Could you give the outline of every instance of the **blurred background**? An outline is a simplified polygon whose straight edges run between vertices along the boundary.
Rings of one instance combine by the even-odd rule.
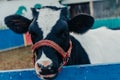
[[[31,47],[32,43],[30,39],[30,36],[28,32],[24,34],[17,34],[12,31],[8,29],[4,23],[4,18],[9,15],[14,14],[18,14],[26,17],[30,19],[32,19],[31,12],[30,8],[40,8],[44,2],[45,4],[46,2],[46,0],[42,1],[44,0],[0,0],[0,59],[1,63],[0,66],[0,70],[16,69],[27,68],[31,68],[33,67],[32,62],[32,56]],[[69,11],[69,17],[71,18],[81,13],[89,14],[95,18],[95,22],[92,28],[92,29],[96,29],[101,27],[104,26],[111,29],[119,29],[120,27],[120,0],[60,0],[61,4],[62,4],[68,7]]]

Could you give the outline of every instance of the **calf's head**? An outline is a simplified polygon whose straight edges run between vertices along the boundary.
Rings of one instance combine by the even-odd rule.
[[[39,10],[39,12],[36,11],[38,10],[32,9],[33,13],[33,19],[31,20],[19,15],[11,15],[6,17],[5,20],[5,24],[12,30],[17,33],[24,33],[28,31],[31,35],[31,37],[33,44],[33,50],[36,57],[35,60],[35,69],[38,76],[43,79],[51,79],[55,77],[59,71],[59,70],[61,67],[66,61],[67,60],[63,59],[66,53],[63,52],[66,52],[71,53],[72,47],[71,49],[72,43],[70,37],[70,32],[80,33],[82,34],[89,30],[93,24],[94,20],[91,16],[83,14],[81,14],[73,18],[72,19],[68,18],[68,13],[67,8],[58,8],[54,6],[45,6]],[[62,47],[63,53],[60,51]],[[60,47],[60,49],[58,48],[55,47]]]

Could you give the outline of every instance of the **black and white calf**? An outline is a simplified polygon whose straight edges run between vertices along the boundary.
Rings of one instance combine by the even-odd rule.
[[[33,15],[33,19],[31,20],[19,15],[11,15],[6,17],[5,20],[6,25],[12,30],[17,33],[24,33],[28,31],[31,35],[31,38],[33,43],[33,47],[32,47],[34,54],[35,57],[36,55],[35,64],[35,69],[38,76],[42,79],[51,79],[55,77],[58,73],[62,66],[66,64],[67,65],[89,64],[92,63],[101,63],[105,61],[105,60],[102,60],[104,56],[105,55],[110,53],[106,53],[109,46],[107,47],[106,45],[106,51],[104,48],[105,43],[107,43],[104,36],[104,31],[107,29],[97,30],[96,31],[92,30],[88,31],[92,26],[94,22],[94,21],[93,17],[89,16],[90,15],[81,14],[73,18],[72,19],[68,18],[68,13],[67,8],[62,6],[59,4],[61,6],[43,6],[39,11],[35,9],[32,9]],[[110,61],[120,61],[118,58],[115,60],[111,57],[113,60]],[[120,51],[119,47],[117,47],[118,52]],[[99,40],[96,38],[100,38],[99,39],[100,42],[96,41]],[[104,41],[104,43],[102,46],[102,41]],[[107,38],[107,36],[109,34],[105,34]],[[106,59],[106,62],[110,62],[108,61]],[[112,53],[109,51],[108,51],[108,52]],[[102,40],[101,38],[102,35]],[[100,55],[102,54],[103,56]]]

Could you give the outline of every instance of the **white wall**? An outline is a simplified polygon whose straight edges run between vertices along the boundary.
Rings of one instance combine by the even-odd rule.
[[[26,17],[31,19],[31,12],[30,8],[33,7],[34,7],[35,4],[42,4],[42,6],[46,6],[44,5],[48,4],[52,5],[50,4],[57,6],[55,5],[59,5],[55,3],[59,0],[15,0],[9,1],[3,0],[5,1],[0,1],[0,27],[3,26],[4,26],[4,22],[3,21],[6,16],[10,15],[15,13],[20,6],[25,6],[27,9],[27,13],[24,14],[25,17],[26,15]]]

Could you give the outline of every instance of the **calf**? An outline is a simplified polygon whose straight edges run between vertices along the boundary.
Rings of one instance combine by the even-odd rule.
[[[11,15],[6,17],[5,20],[5,24],[12,30],[17,33],[21,33],[20,34],[27,32],[28,30],[31,35],[31,37],[33,44],[32,49],[35,68],[37,75],[42,79],[52,79],[57,76],[57,75],[59,71],[63,65],[72,65],[85,64],[96,63],[105,62],[102,59],[105,53],[106,54],[107,54],[105,50],[100,48],[102,47],[104,48],[104,46],[100,46],[102,44],[101,35],[105,45],[106,39],[104,42],[104,31],[108,31],[106,29],[100,29],[95,31],[93,30],[88,31],[92,26],[94,22],[94,21],[93,17],[84,14],[80,14],[71,19],[68,16],[68,9],[65,7],[59,4],[59,6],[57,6],[58,4],[58,2],[56,6],[43,6],[41,9],[37,10],[33,8],[32,10],[33,14],[33,19],[31,20],[19,15]],[[98,41],[101,41],[100,44]],[[97,38],[99,37],[99,40]],[[103,54],[103,56],[100,55]],[[107,46],[106,48],[107,51]]]

